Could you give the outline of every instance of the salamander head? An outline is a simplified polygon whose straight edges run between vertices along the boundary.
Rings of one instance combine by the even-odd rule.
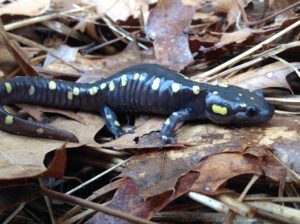
[[[207,118],[216,123],[224,124],[231,123],[241,125],[255,124],[259,124],[270,120],[274,113],[274,109],[272,105],[264,99],[262,92],[258,91],[249,91],[249,90],[234,86],[228,86],[215,86],[214,90],[208,91],[206,98],[206,108],[205,114]]]

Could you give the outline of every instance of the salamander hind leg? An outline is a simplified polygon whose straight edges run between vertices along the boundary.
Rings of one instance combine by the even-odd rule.
[[[7,112],[2,108],[4,107],[0,107],[0,129],[6,132],[13,134],[27,136],[32,137],[52,139],[65,141],[72,142],[79,142],[76,136],[73,134],[69,132],[64,130],[51,127],[37,122],[29,121],[23,119],[19,117],[17,117]]]
[[[122,130],[122,129],[116,115],[112,109],[107,106],[104,106],[101,112],[102,115],[105,120],[106,124],[106,125],[109,131],[113,134],[115,138],[118,138],[125,134],[126,134],[126,132]]]

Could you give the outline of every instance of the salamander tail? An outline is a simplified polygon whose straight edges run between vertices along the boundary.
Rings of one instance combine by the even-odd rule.
[[[21,135],[25,136],[52,139],[65,141],[70,142],[79,142],[76,136],[73,134],[69,132],[62,129],[59,129],[51,127],[47,125],[32,121],[25,120],[19,117],[13,115],[5,111],[3,107],[0,107],[0,129],[6,132],[13,134]]]

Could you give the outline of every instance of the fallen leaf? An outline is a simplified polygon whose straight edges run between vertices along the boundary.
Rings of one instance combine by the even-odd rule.
[[[189,48],[188,37],[184,32],[187,32],[187,27],[191,24],[193,14],[196,8],[192,6],[183,5],[180,0],[167,0],[165,1],[160,1],[155,8],[151,10],[145,29],[146,33],[148,37],[154,39],[154,49],[159,63],[172,69],[178,71],[182,70],[185,66],[193,62],[193,57]]]
[[[10,14],[14,15],[18,15],[35,16],[40,15],[46,12],[50,7],[50,0],[16,0],[14,1],[9,1],[9,3],[6,3],[6,1],[0,3],[0,15]]]
[[[95,4],[96,2],[97,8],[97,14],[102,15],[106,14],[110,18],[115,22],[119,20],[121,21],[125,21],[131,16],[134,18],[139,18],[141,14],[146,15],[148,14],[148,9],[150,4],[153,4],[157,2],[157,0],[143,0],[133,1],[129,0],[115,1],[104,1],[88,0],[84,0],[83,3],[90,4]]]
[[[3,26],[2,20],[0,18],[0,34],[2,38],[2,40],[6,46],[8,50],[14,57],[18,65],[24,73],[30,76],[37,76],[39,75],[37,71],[31,66],[30,61],[28,57],[24,51],[19,47],[18,43],[13,40],[9,39],[9,38]]]
[[[212,155],[201,161],[199,163],[193,170],[200,172],[200,175],[197,180],[192,187],[191,191],[194,191],[210,195],[215,193],[219,187],[231,178],[244,174],[256,174],[260,175],[262,172],[260,164],[260,160],[251,156],[242,155],[241,153],[219,153],[221,154]]]
[[[132,215],[146,219],[150,219],[155,213],[159,211],[169,203],[180,196],[188,192],[190,188],[197,178],[200,173],[194,172],[190,172],[184,176],[179,179],[175,186],[173,190],[152,197],[145,200],[139,196],[137,189],[134,183],[130,178],[126,178],[118,189],[108,207],[124,212],[128,213]],[[86,224],[107,223],[111,223],[126,224],[130,222],[111,216],[105,215],[99,212],[92,218]]]
[[[284,63],[280,62],[275,62],[262,67],[257,68],[234,76],[234,77],[228,79],[229,84],[237,85],[241,87],[254,90],[255,89],[272,88],[270,87],[283,88],[291,90],[286,78],[290,73],[294,72],[294,69],[290,66]],[[300,67],[300,63],[296,62],[295,63],[291,63],[291,65],[299,69]]]

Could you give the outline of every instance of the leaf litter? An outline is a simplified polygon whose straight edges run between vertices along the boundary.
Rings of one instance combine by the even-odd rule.
[[[57,128],[62,128],[75,134],[80,142],[76,144],[44,139],[37,139],[12,135],[0,131],[0,180],[3,184],[0,197],[8,208],[0,217],[3,221],[11,217],[6,216],[18,208],[22,211],[24,202],[33,215],[13,215],[13,223],[24,219],[37,221],[39,216],[45,222],[49,222],[53,208],[58,221],[72,223],[83,220],[87,223],[129,223],[129,219],[139,223],[148,223],[150,219],[160,222],[166,210],[175,217],[180,214],[187,219],[190,210],[194,211],[195,205],[189,198],[191,191],[199,198],[196,212],[214,223],[235,223],[234,216],[241,218],[246,223],[251,222],[241,210],[246,206],[251,206],[251,215],[263,222],[267,217],[289,223],[299,223],[300,212],[290,207],[297,208],[299,175],[299,143],[300,119],[294,114],[299,114],[299,79],[298,74],[299,4],[295,1],[235,1],[229,0],[207,1],[110,1],[98,3],[94,1],[50,1],[40,1],[38,5],[29,5],[21,7],[27,0],[18,0],[0,5],[4,28],[10,32],[1,31],[5,41],[1,48],[1,52],[9,51],[14,57],[0,57],[0,66],[10,61],[10,68],[0,67],[4,78],[24,74],[82,82],[92,82],[109,76],[115,72],[131,65],[143,63],[158,63],[180,72],[194,79],[212,82],[226,82],[254,90],[263,89],[267,97],[276,107],[276,114],[273,119],[264,125],[253,127],[220,126],[204,122],[192,122],[178,126],[176,132],[178,144],[159,149],[159,130],[165,118],[133,115],[136,127],[133,133],[114,139],[107,133],[103,119],[98,115],[79,112],[72,112],[29,105],[16,105],[23,110],[12,108],[18,115],[42,121]],[[67,192],[79,185],[77,194],[82,198],[91,195],[83,201],[63,193],[45,191],[42,186],[36,186],[37,177],[43,177],[45,187],[59,186]],[[69,203],[71,199],[77,206],[67,212],[62,212],[71,208],[63,204],[57,205],[53,202],[50,208],[35,209],[37,205],[41,206],[40,193]],[[215,213],[215,204],[203,202],[203,194],[222,202],[226,212]],[[88,182],[100,173],[107,176],[89,184],[83,189],[75,179]],[[85,150],[81,163],[77,164],[71,158],[76,150]],[[292,200],[292,205],[281,205],[282,212],[278,212],[276,203],[271,201],[275,197],[282,202]],[[111,164],[107,171],[94,167],[93,158],[100,164]],[[217,73],[212,69],[230,60],[235,59],[234,63],[223,66]],[[191,215],[188,222],[199,222],[199,216]],[[262,41],[275,36],[273,40],[257,48]],[[243,57],[239,57],[245,50],[257,49]],[[19,198],[13,197],[16,190],[21,193]],[[261,207],[259,200],[266,201],[265,207]],[[211,209],[206,217],[206,210],[201,204]],[[221,222],[213,219],[221,214]],[[250,197],[258,200],[247,203]],[[32,28],[31,34],[26,31],[27,27]],[[104,205],[114,210],[105,210]],[[144,220],[135,220],[134,215]],[[289,215],[288,211],[293,211],[293,216]],[[99,212],[94,214],[91,208]],[[285,33],[277,34],[286,29]]]

